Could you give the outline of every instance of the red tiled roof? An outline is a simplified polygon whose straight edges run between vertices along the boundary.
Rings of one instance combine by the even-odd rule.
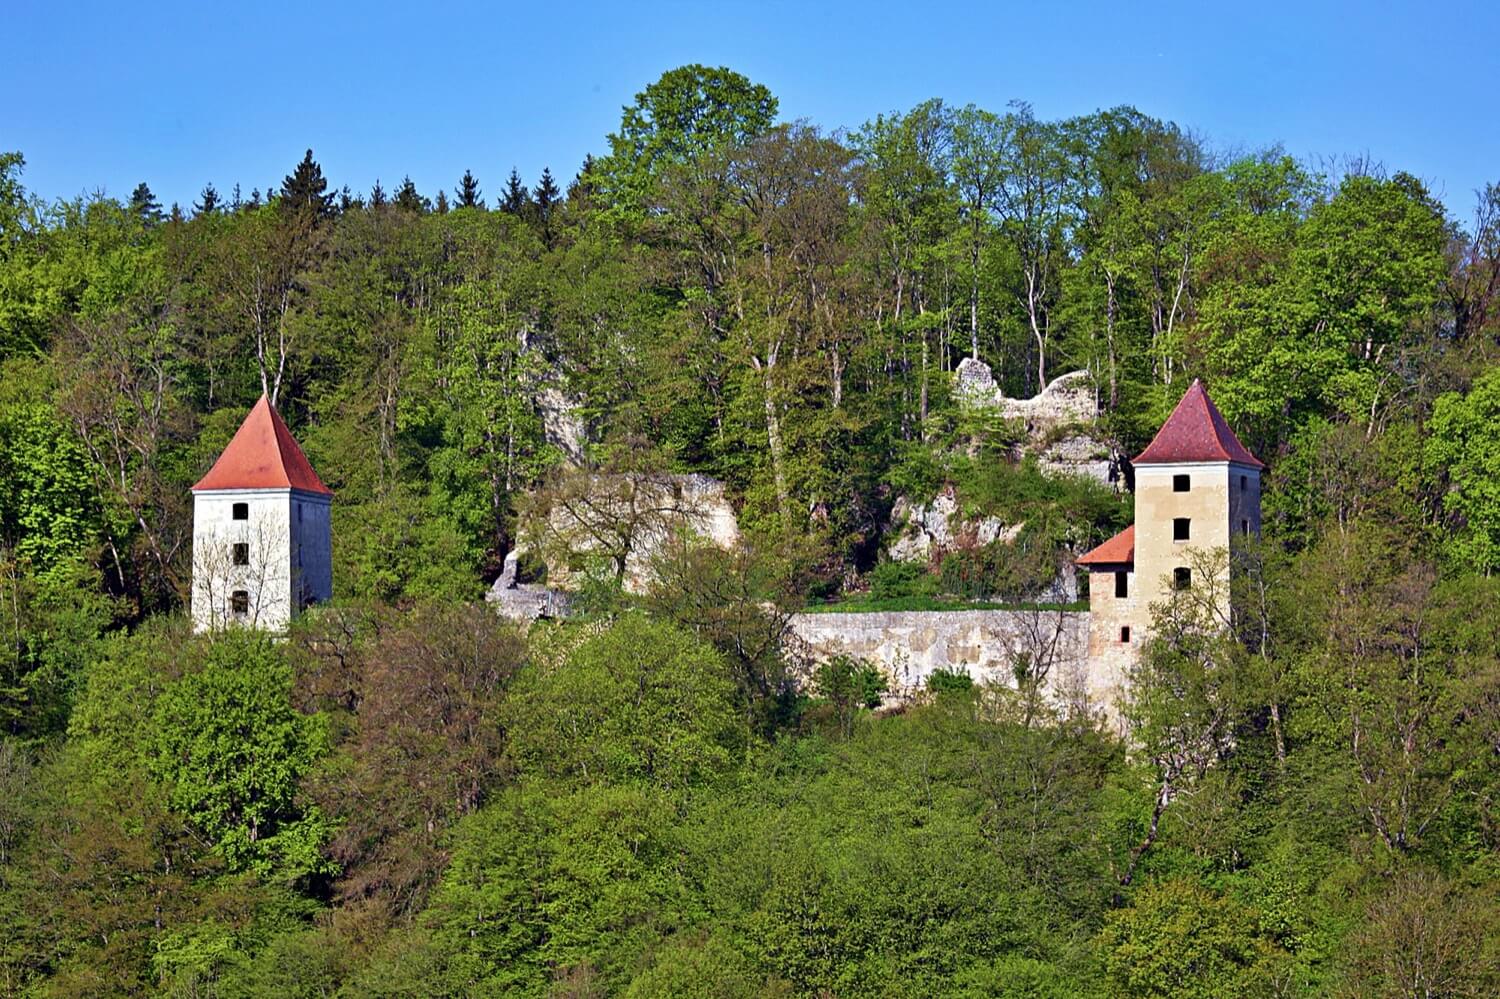
[[[193,491],[226,489],[289,488],[331,495],[331,491],[322,483],[283,421],[266,396],[262,395],[228,445],[208,473],[192,487]]]
[[[1240,442],[1210,399],[1200,380],[1195,379],[1181,400],[1145,450],[1134,459],[1134,464],[1155,464],[1210,461],[1228,461],[1260,468],[1265,467]]]
[[[1134,552],[1134,525],[1131,525],[1102,544],[1081,556],[1074,562],[1078,565],[1110,565],[1133,564]]]

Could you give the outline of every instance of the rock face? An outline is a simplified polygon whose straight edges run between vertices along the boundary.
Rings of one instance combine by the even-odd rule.
[[[870,662],[885,673],[893,700],[905,702],[925,689],[928,677],[938,670],[965,672],[977,683],[999,683],[1014,687],[1017,662],[1042,663],[1049,673],[1044,689],[1055,704],[1096,711],[1118,720],[1117,702],[1125,677],[1108,664],[1091,664],[1088,658],[1088,612],[1011,610],[867,613],[806,613],[793,616],[790,626],[793,639],[807,659],[817,663],[839,654]]]
[[[998,387],[989,366],[975,358],[965,358],[959,365],[955,375],[957,396],[963,405],[995,408],[1003,418],[1024,421],[1029,436],[1036,437],[1066,426],[1091,424],[1098,418],[1098,409],[1088,372],[1080,370],[1061,375],[1053,380],[1035,397],[1028,399],[1015,399],[1004,396]]]
[[[540,585],[517,583],[518,551],[512,551],[505,559],[500,575],[485,595],[485,600],[495,605],[496,610],[505,618],[527,622],[543,618],[560,618],[566,615],[568,608],[568,599],[565,593]]]
[[[569,464],[576,466],[583,464],[587,442],[587,429],[579,413],[580,406],[555,385],[547,385],[535,394],[535,403],[542,418],[544,435],[547,442],[557,448]]]
[[[625,565],[623,587],[630,593],[644,593],[649,581],[650,562],[674,533],[686,529],[722,548],[734,547],[739,538],[737,518],[722,482],[704,474],[675,474],[628,480],[619,477],[597,476],[591,479],[588,500],[576,507],[606,523],[636,523]],[[582,522],[565,507],[557,506],[550,513],[548,532],[555,538],[568,538],[567,546],[573,555],[585,555],[601,550],[595,540],[599,525]],[[550,583],[568,590],[574,587],[573,570],[553,557],[549,559],[547,577]]]
[[[1118,490],[1124,486],[1118,460],[1107,445],[1086,434],[1078,433],[1066,436],[1048,444],[1037,452],[1038,465],[1044,474],[1080,476],[1093,479]]]
[[[905,496],[898,498],[892,510],[892,522],[898,533],[887,549],[890,559],[897,561],[929,561],[936,551],[950,550],[964,543],[983,545],[999,540],[1011,541],[1020,533],[1021,525],[1006,525],[997,518],[989,517],[965,525],[959,516],[956,499],[950,487],[938,494],[930,504],[914,504]]]
[[[1020,452],[1035,454],[1044,473],[1055,475],[1076,475],[1090,478],[1117,489],[1123,487],[1119,460],[1108,445],[1090,433],[1100,414],[1088,372],[1079,370],[1054,378],[1037,396],[1029,399],[1013,399],[1002,395],[987,364],[969,357],[961,361],[955,375],[955,393],[963,407],[992,409],[1002,418],[1023,423],[1027,435]]]

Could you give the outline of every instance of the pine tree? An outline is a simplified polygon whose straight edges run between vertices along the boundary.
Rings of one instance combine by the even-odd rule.
[[[395,206],[404,210],[421,213],[429,210],[430,205],[427,199],[420,195],[410,177],[406,176],[396,194],[394,201]]]
[[[534,192],[536,214],[542,229],[544,245],[550,248],[552,244],[552,224],[554,211],[559,199],[560,192],[552,177],[548,168],[544,168],[541,179]]]
[[[215,214],[220,211],[221,199],[214,185],[210,182],[202,190],[200,194],[200,200],[193,205],[195,217]]]
[[[480,190],[477,180],[473,175],[471,171],[466,169],[459,186],[455,191],[457,197],[456,208],[474,208],[485,209],[485,203],[480,197]]]
[[[170,209],[169,218],[171,222],[180,224],[186,219],[179,203],[174,201]]]
[[[373,208],[379,208],[387,204],[388,200],[387,195],[378,178],[377,179],[370,193],[369,202],[369,206]]]
[[[361,202],[353,196],[351,190],[348,185],[344,185],[340,190],[339,197],[338,210],[340,214],[346,213],[356,206],[362,206]]]
[[[440,189],[435,200],[434,210],[436,214],[442,215],[447,213],[450,207],[445,192]],[[483,202],[479,202],[479,207],[483,208]]]
[[[148,228],[160,223],[163,218],[162,208],[147,184],[143,181],[139,183],[132,193],[129,207],[131,211],[137,215]]]
[[[327,192],[327,183],[319,164],[314,161],[312,150],[308,149],[302,161],[298,164],[293,173],[284,179],[281,192],[282,208],[291,213],[308,212],[315,218],[324,218],[334,214],[334,195]]]
[[[594,175],[596,168],[596,161],[592,154],[587,154],[585,159],[578,172],[568,188],[567,197],[569,201],[581,198],[587,198],[595,191],[596,183]]]
[[[259,208],[262,204],[262,199],[260,190],[256,188],[252,190],[247,206],[252,209]]]
[[[516,215],[522,215],[530,203],[530,196],[528,190],[521,180],[517,170],[513,168],[509,177],[501,209],[506,212]]]
[[[230,209],[235,212],[240,211],[244,205],[242,198],[240,185],[236,183],[233,189],[230,205]]]

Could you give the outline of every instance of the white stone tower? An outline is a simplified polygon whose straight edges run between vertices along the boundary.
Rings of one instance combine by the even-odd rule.
[[[1125,670],[1150,625],[1150,606],[1167,601],[1173,589],[1201,587],[1211,582],[1199,577],[1206,571],[1217,575],[1218,593],[1227,596],[1230,568],[1229,549],[1234,537],[1261,533],[1260,475],[1264,466],[1237,439],[1199,381],[1195,380],[1149,445],[1135,460],[1135,524],[1077,560],[1090,574],[1090,660],[1122,682]]]
[[[194,533],[191,607],[195,630],[202,631],[238,624],[276,631],[283,630],[296,612],[313,603],[332,598],[330,503],[332,492],[322,483],[268,398],[263,394],[208,474],[192,488],[194,499]]]

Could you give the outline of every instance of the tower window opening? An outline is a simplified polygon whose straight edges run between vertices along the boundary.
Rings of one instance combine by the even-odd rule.
[[[1242,492],[1247,491],[1248,483],[1248,479],[1246,475],[1240,475],[1240,488]]]
[[[248,520],[248,503],[242,502],[237,502],[232,505],[232,520]]]
[[[1190,476],[1187,474],[1175,474],[1173,477],[1173,492],[1184,493],[1190,491]]]
[[[1120,629],[1120,643],[1129,643],[1131,640],[1131,630],[1130,626],[1122,626]]]
[[[1173,537],[1174,541],[1185,541],[1190,539],[1190,518],[1173,518]]]
[[[231,593],[230,604],[231,613],[236,617],[244,617],[248,615],[249,609],[249,595],[247,590],[236,590]]]
[[[249,564],[249,548],[248,543],[235,543],[232,547],[232,560],[234,565],[239,566],[245,566]]]
[[[296,507],[297,524],[301,524],[303,519],[303,509],[302,504],[298,503]]]
[[[1187,590],[1191,588],[1191,569],[1186,567],[1178,567],[1173,570],[1173,581],[1174,589],[1181,591]]]
[[[1249,536],[1250,532],[1250,527],[1248,519],[1242,519],[1242,535]]]
[[[1128,572],[1124,571],[1115,571],[1115,597],[1122,599],[1128,597]]]

